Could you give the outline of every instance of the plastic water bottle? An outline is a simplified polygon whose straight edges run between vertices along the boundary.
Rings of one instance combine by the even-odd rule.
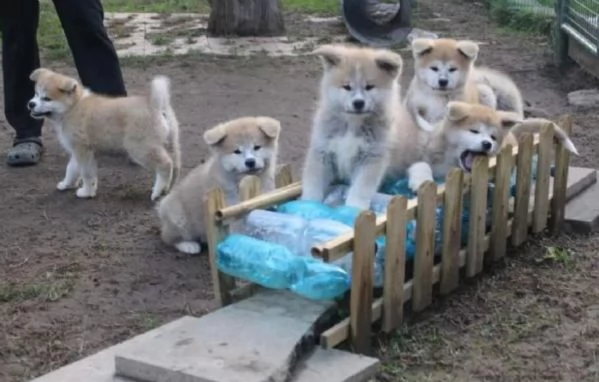
[[[301,217],[308,220],[319,219],[326,219],[330,217],[333,212],[333,208],[317,201],[301,200],[294,200],[282,204],[277,207],[277,212]]]
[[[265,210],[253,210],[248,214],[244,220],[241,232],[254,238],[282,245],[289,249],[293,253],[297,255],[306,255],[310,253],[305,251],[305,246],[303,246],[303,241],[304,233],[309,221],[298,216]]]
[[[326,219],[316,219],[308,221],[303,234],[303,250],[306,254],[311,252],[311,248],[317,245],[325,243],[339,236],[353,231],[352,227],[334,220]]]
[[[307,267],[307,271],[304,277],[290,287],[291,291],[309,299],[316,300],[329,300],[343,295],[351,287],[350,275],[339,267],[313,258],[304,258]]]
[[[218,244],[217,251],[217,266],[224,273],[273,289],[285,289],[296,283],[304,277],[307,271],[307,266],[302,257],[296,256],[284,246],[238,234],[231,234]]]
[[[384,255],[380,256],[381,257],[375,256],[374,267],[374,276],[373,285],[376,287],[382,287],[384,283]],[[351,252],[336,260],[331,263],[339,267],[345,271],[349,275],[350,279],[353,273],[353,252]]]

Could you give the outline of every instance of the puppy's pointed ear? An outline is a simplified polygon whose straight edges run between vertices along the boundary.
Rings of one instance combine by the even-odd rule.
[[[62,92],[66,94],[73,94],[77,88],[78,85],[76,80],[69,78],[67,79],[66,79],[60,84],[59,89]]]
[[[425,55],[429,53],[433,50],[435,43],[434,39],[424,38],[416,38],[412,41],[411,46],[414,58],[417,58],[421,56]]]
[[[511,112],[502,111],[498,111],[498,116],[499,114],[500,121],[502,128],[507,129],[507,130],[511,129],[517,125],[522,123],[523,121],[522,117],[519,114]]]
[[[341,62],[343,53],[343,47],[338,45],[323,45],[313,51],[312,54],[320,57],[322,62],[325,69],[329,69],[336,66]]]
[[[475,42],[467,40],[457,41],[457,48],[458,52],[468,59],[468,60],[473,61],[476,59],[479,51],[479,46]]]
[[[447,117],[450,121],[457,122],[461,121],[467,118],[470,113],[471,106],[468,103],[456,101],[452,101],[447,104]]]
[[[276,139],[279,135],[281,129],[281,125],[279,121],[273,118],[267,117],[257,117],[257,121],[259,129],[270,139]]]
[[[386,50],[382,50],[384,51],[379,52],[375,60],[376,63],[379,68],[380,69],[390,75],[391,77],[396,78],[401,75],[403,67],[403,61],[400,55],[393,52]]]
[[[50,74],[51,72],[50,70],[43,68],[39,68],[37,69],[36,69],[31,73],[29,77],[31,81],[37,82],[39,78],[43,77],[42,76]]]
[[[211,146],[217,145],[225,139],[227,135],[227,128],[226,124],[220,124],[204,132],[203,138],[206,143]]]

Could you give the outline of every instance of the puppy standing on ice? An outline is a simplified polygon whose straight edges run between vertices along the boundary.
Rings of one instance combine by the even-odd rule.
[[[27,103],[33,118],[45,118],[54,124],[61,144],[71,155],[64,179],[57,184],[57,189],[64,190],[78,187],[76,195],[81,198],[95,197],[97,188],[97,167],[95,153],[125,151],[138,164],[157,173],[151,196],[153,202],[167,192],[175,181],[180,168],[179,129],[177,119],[170,103],[169,80],[162,76],[154,77],[148,96],[110,98],[91,93],[76,80],[43,68],[34,71],[30,77],[35,83],[35,96]]]
[[[275,175],[279,133],[281,128],[279,121],[268,117],[246,117],[233,120],[214,127],[204,133],[204,139],[213,151],[211,158],[205,163],[192,170],[158,205],[158,212],[161,222],[161,237],[166,244],[175,246],[180,252],[195,254],[201,251],[200,242],[206,242],[205,224],[204,199],[208,190],[219,187],[224,191],[227,204],[231,205],[239,202],[239,182],[245,175],[255,175],[260,178],[263,192],[272,191],[275,187]]]
[[[315,54],[321,57],[324,68],[324,74],[321,81],[320,102],[314,121],[310,143],[303,171],[303,180],[302,199],[322,201],[329,187],[336,181],[348,183],[350,187],[347,194],[346,205],[363,209],[368,208],[371,198],[377,190],[385,174],[389,161],[390,153],[395,141],[395,112],[399,103],[398,79],[402,70],[402,60],[400,56],[390,51],[337,45],[326,45],[316,50]]]

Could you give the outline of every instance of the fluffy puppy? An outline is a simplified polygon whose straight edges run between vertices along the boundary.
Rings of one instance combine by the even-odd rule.
[[[542,119],[529,119],[523,120],[518,113],[512,112],[499,111],[487,106],[456,101],[452,101],[448,105],[446,116],[437,128],[437,132],[427,146],[421,160],[410,166],[408,172],[410,188],[416,192],[424,182],[439,176],[445,176],[451,168],[458,167],[470,173],[475,157],[479,155],[494,156],[506,145],[517,146],[516,136],[524,132],[537,133],[542,125],[550,121]],[[555,139],[563,143],[567,150],[577,155],[576,148],[566,133],[558,126],[554,124]]]
[[[475,42],[464,40],[419,38],[412,41],[412,50],[414,59],[415,73],[407,92],[405,102],[412,117],[416,122],[417,126],[425,131],[432,132],[436,123],[443,119],[446,109],[447,103],[451,101],[460,101],[472,103],[479,103],[496,109],[515,112],[523,116],[523,101],[520,91],[511,79],[505,74],[489,68],[473,66],[480,50]]]
[[[179,127],[178,122],[170,102],[169,79],[163,76],[154,77],[147,95],[111,98],[95,94],[85,88],[76,80],[44,68],[40,68],[32,72],[30,79],[35,82],[35,95],[28,104],[32,117],[39,119],[45,118],[55,126],[60,143],[70,156],[64,179],[57,184],[58,191],[77,188],[76,195],[81,198],[90,198],[95,197],[98,184],[97,175],[96,153],[109,152],[126,152],[134,162],[154,172],[156,176],[150,199],[155,201],[169,190],[176,179],[180,168]]]
[[[281,127],[279,121],[268,117],[244,117],[220,124],[204,133],[203,139],[211,148],[212,156],[203,164],[196,167],[160,201],[157,209],[161,224],[161,239],[168,245],[175,246],[181,253],[196,254],[201,251],[201,243],[206,242],[204,201],[207,191],[219,187],[224,191],[227,204],[239,203],[239,191],[238,186],[241,178],[247,175],[254,175],[260,178],[263,192],[272,191],[275,187],[275,174],[278,149],[278,139]]]
[[[402,70],[402,58],[391,51],[340,45],[326,45],[317,49],[314,54],[320,57],[323,65],[324,71],[321,81],[319,105],[313,123],[310,144],[304,164],[302,181],[303,185],[301,199],[322,201],[329,186],[336,182],[349,183],[346,205],[362,209],[368,208],[372,197],[380,185],[388,165],[391,150],[395,144],[395,116],[399,99],[399,86],[397,80]]]

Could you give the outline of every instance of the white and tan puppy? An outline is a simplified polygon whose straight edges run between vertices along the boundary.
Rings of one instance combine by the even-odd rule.
[[[337,181],[349,184],[346,205],[362,209],[368,208],[371,198],[377,190],[386,172],[391,151],[395,144],[395,116],[399,102],[399,86],[397,80],[402,71],[402,58],[391,51],[340,45],[325,45],[313,52],[321,58],[324,68],[324,73],[321,80],[319,106],[314,119],[310,143],[303,171],[302,199],[307,200],[323,201],[329,187]]]
[[[518,113],[501,111],[482,105],[453,101],[448,104],[447,112],[443,120],[438,124],[437,131],[427,146],[421,160],[414,163],[410,166],[408,172],[410,189],[417,191],[424,181],[432,181],[434,177],[445,177],[451,168],[458,167],[467,172],[471,171],[475,157],[479,155],[493,156],[497,155],[501,148],[507,145],[517,146],[517,135],[525,132],[532,133],[538,133],[541,126],[550,121],[542,119],[529,119],[523,120]],[[558,126],[554,124],[555,139],[562,142],[567,150],[578,155],[576,148],[566,133]]]
[[[62,190],[77,188],[76,195],[81,198],[95,197],[98,185],[97,174],[96,154],[104,152],[126,152],[132,160],[157,174],[150,198],[156,200],[168,191],[175,181],[180,168],[179,129],[178,122],[170,103],[169,80],[163,76],[154,77],[147,96],[116,97],[112,98],[94,94],[84,87],[76,80],[44,68],[39,68],[30,75],[31,80],[35,82],[35,95],[28,104],[32,117],[40,119],[44,118],[52,122],[56,129],[60,143],[70,156],[64,179],[57,184],[57,189]]]
[[[474,66],[480,47],[474,42],[466,40],[440,39],[429,39],[421,38],[412,40],[412,49],[414,60],[415,73],[407,92],[405,101],[410,113],[415,120],[419,128],[429,132],[433,131],[436,123],[442,120],[446,110],[447,103],[451,101],[458,101],[481,104],[500,110],[516,112],[523,117],[524,106],[521,94],[514,82],[504,73],[488,68]]]
[[[279,121],[268,117],[244,117],[218,125],[204,132],[204,140],[211,147],[212,155],[207,162],[195,168],[161,200],[158,206],[158,213],[161,223],[161,237],[165,244],[175,246],[181,253],[196,254],[201,251],[201,243],[206,242],[204,200],[208,191],[215,188],[220,188],[224,191],[227,205],[239,203],[239,183],[245,175],[254,175],[260,178],[263,192],[272,191],[275,187],[275,176],[278,142],[281,126]]]

